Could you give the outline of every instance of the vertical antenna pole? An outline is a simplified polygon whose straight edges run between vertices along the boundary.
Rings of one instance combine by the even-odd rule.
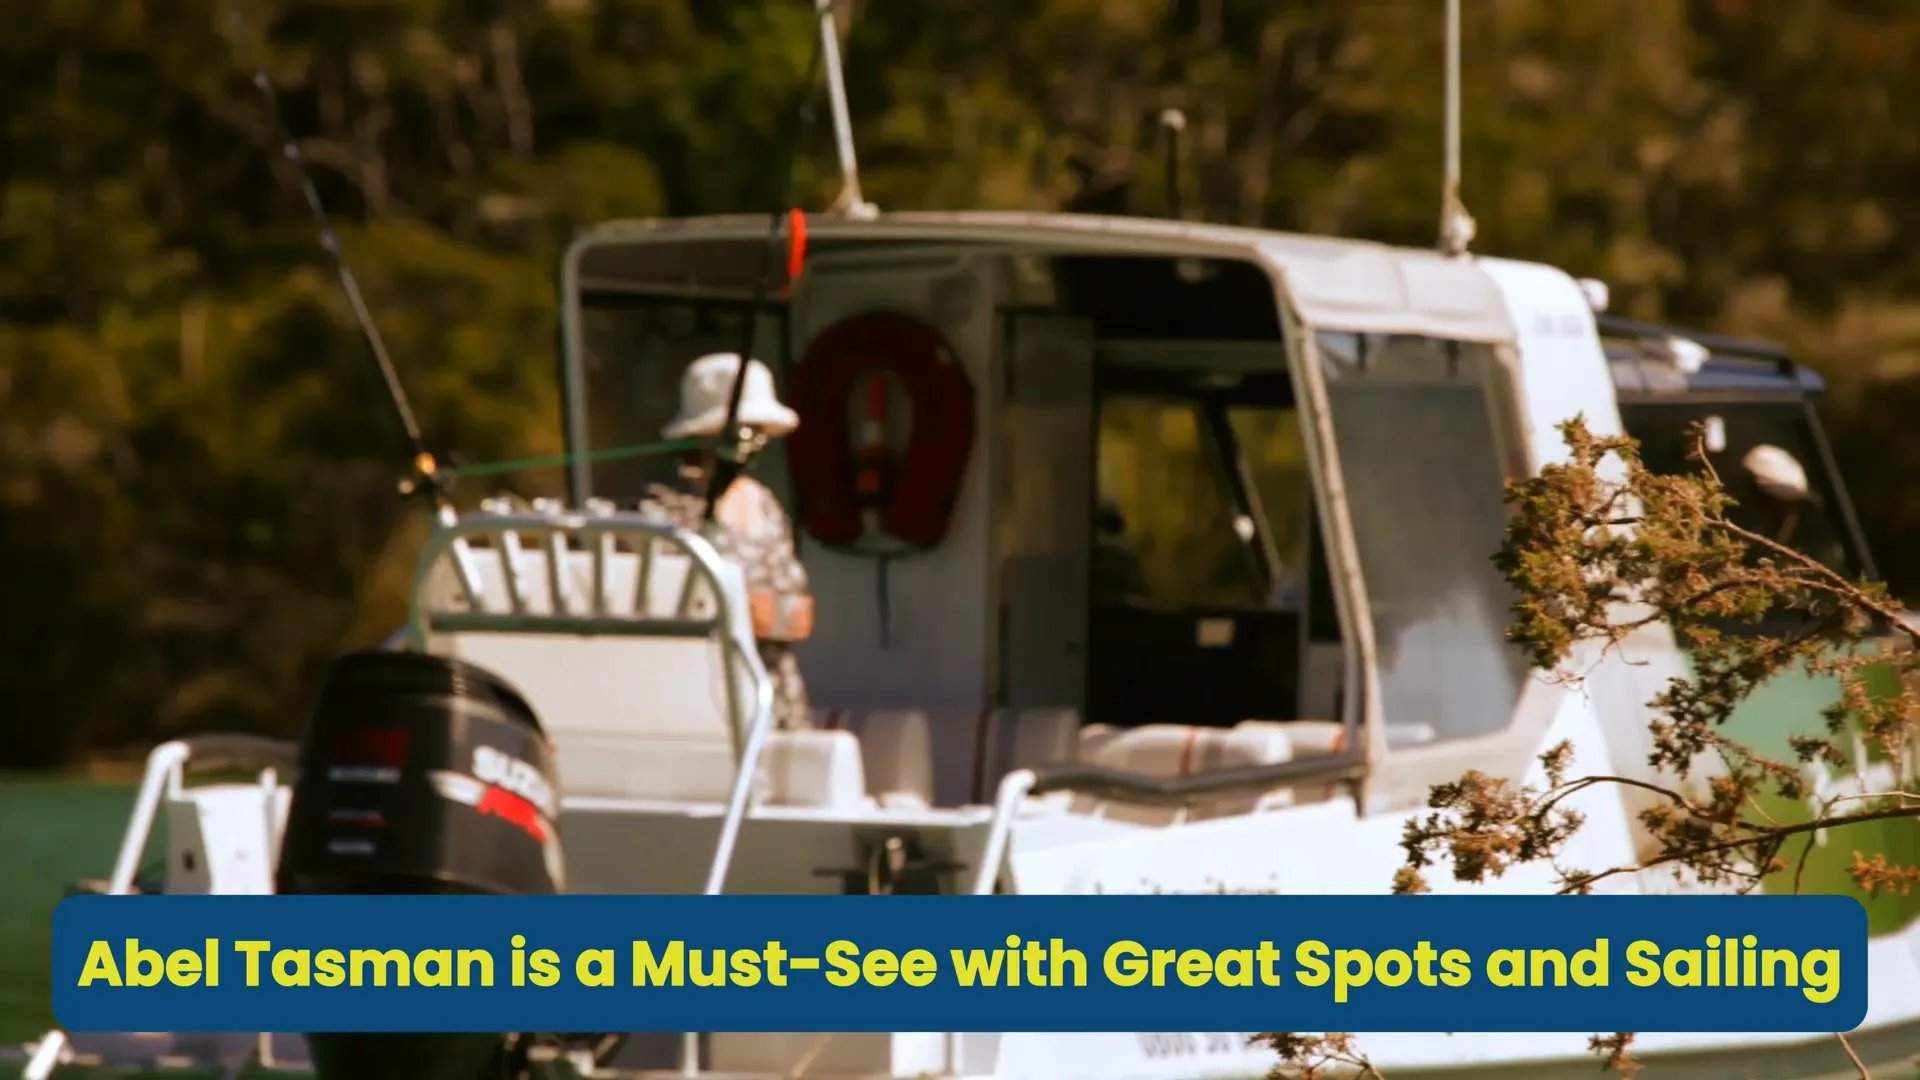
[[[1460,177],[1460,21],[1459,0],[1446,0],[1445,45],[1445,119],[1444,177],[1447,205],[1444,209],[1450,215],[1458,201]]]
[[[1443,253],[1452,256],[1464,255],[1475,231],[1475,223],[1467,211],[1461,196],[1461,72],[1460,68],[1461,34],[1460,0],[1446,0],[1444,118],[1444,167],[1440,233],[1440,247]]]
[[[816,7],[819,23],[821,54],[825,64],[838,157],[843,179],[843,190],[834,208],[857,220],[868,220],[878,215],[877,208],[865,201],[861,193],[856,156],[844,83],[837,28],[834,16],[834,0],[817,0]]]
[[[1186,118],[1181,110],[1169,107],[1160,114],[1160,122],[1166,134],[1166,146],[1165,163],[1168,207],[1170,217],[1177,220],[1183,217],[1180,184],[1180,137],[1186,126]]]

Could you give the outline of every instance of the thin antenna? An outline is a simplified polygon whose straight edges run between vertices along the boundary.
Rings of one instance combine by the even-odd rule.
[[[1168,108],[1160,114],[1159,121],[1167,136],[1165,161],[1167,196],[1170,217],[1177,220],[1182,219],[1182,204],[1180,182],[1180,137],[1186,126],[1186,119],[1183,112],[1176,108]]]
[[[1446,0],[1445,59],[1445,156],[1439,245],[1442,252],[1450,256],[1465,255],[1476,230],[1475,222],[1467,211],[1461,196],[1461,91],[1460,50],[1461,26],[1459,0]]]
[[[816,0],[822,57],[825,63],[839,163],[843,178],[843,191],[834,206],[835,210],[855,220],[870,220],[878,216],[878,208],[864,200],[861,191],[848,105],[845,91],[837,28],[834,13],[835,0]]]
[[[414,475],[401,483],[401,493],[410,495],[425,489],[439,501],[442,495],[437,461],[428,450],[419,425],[381,335],[369,311],[331,223],[298,142],[284,118],[276,92],[263,60],[254,70],[253,81],[265,100],[270,119],[282,142],[283,153],[293,169],[304,198],[314,218],[322,249],[329,255],[364,340],[384,382],[393,407],[411,447]],[[237,10],[229,16],[236,29],[245,30],[245,24]]]
[[[792,206],[799,159],[815,125],[814,88],[831,36],[817,40],[804,79],[798,114],[790,144],[786,148],[786,167],[777,192],[754,281],[754,293],[746,313],[738,355],[741,361],[730,388],[724,423],[708,454],[702,493],[704,521],[713,521],[719,500],[766,441],[763,437],[749,436],[738,424],[739,408],[757,337],[759,316],[766,303],[773,263],[774,245],[785,227],[787,231],[790,280],[798,275],[804,254],[805,218]]]

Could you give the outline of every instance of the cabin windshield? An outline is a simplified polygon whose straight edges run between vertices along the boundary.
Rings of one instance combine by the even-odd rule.
[[[1714,402],[1667,401],[1622,403],[1620,412],[1628,434],[1640,442],[1643,461],[1649,470],[1666,476],[1699,472],[1699,465],[1689,457],[1694,444],[1694,424],[1703,425],[1708,460],[1737,504],[1729,513],[1735,525],[1789,546],[1850,578],[1859,576],[1862,565],[1843,525],[1837,482],[1825,465],[1805,402],[1796,398],[1770,401]],[[1774,446],[1792,455],[1806,473],[1808,497],[1797,502],[1768,493],[1742,463],[1759,446]]]

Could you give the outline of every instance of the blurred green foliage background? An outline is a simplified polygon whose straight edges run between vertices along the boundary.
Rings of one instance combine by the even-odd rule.
[[[559,449],[553,346],[555,266],[571,231],[598,218],[765,209],[813,43],[807,0],[48,0],[10,4],[0,50],[0,417],[0,768],[62,765],[95,750],[207,727],[296,731],[318,672],[341,647],[374,643],[396,625],[420,523],[392,495],[405,452],[248,74],[268,63],[435,447],[480,462]],[[1920,8],[1907,0],[1465,0],[1465,194],[1480,223],[1479,252],[1542,260],[1610,282],[1616,311],[1785,340],[1831,379],[1830,423],[1884,571],[1907,596],[1920,595],[1920,559],[1903,549],[1920,531],[1920,449],[1903,438],[1920,406],[1920,158]],[[1185,109],[1190,217],[1427,245],[1440,206],[1442,15],[1439,0],[860,0],[842,5],[850,92],[868,196],[889,209],[1089,206],[1079,175],[1134,176],[1137,208],[1160,208],[1159,111]],[[824,208],[837,188],[825,123],[802,163],[803,205]],[[558,490],[552,472],[503,478],[526,495]]]

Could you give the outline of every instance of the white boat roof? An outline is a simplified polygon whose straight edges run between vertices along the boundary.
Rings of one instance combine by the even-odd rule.
[[[1436,251],[1398,247],[1372,242],[1159,219],[1056,213],[963,211],[889,213],[867,222],[828,216],[808,217],[809,238],[827,240],[864,238],[1065,248],[1075,250],[1243,258],[1265,263],[1280,273],[1301,319],[1315,328],[1364,332],[1424,334],[1478,341],[1513,341],[1516,333],[1502,294],[1474,257],[1449,258]],[[570,273],[581,253],[589,248],[700,238],[751,240],[765,235],[769,220],[762,214],[607,222],[583,231],[567,254]]]

